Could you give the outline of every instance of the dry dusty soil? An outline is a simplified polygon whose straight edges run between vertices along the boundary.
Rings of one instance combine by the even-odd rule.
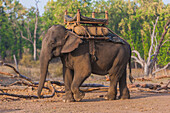
[[[16,98],[5,96],[0,96],[0,113],[139,113],[143,112],[150,113],[170,113],[170,92],[158,93],[149,92],[147,91],[131,90],[131,99],[125,100],[116,100],[108,101],[104,99],[103,95],[104,95],[108,92],[100,91],[90,92],[86,93],[85,98],[80,102],[63,103],[62,99],[64,95],[64,94],[59,93],[54,96],[53,98],[37,99],[24,99]]]
[[[106,92],[100,92],[95,93],[86,93],[86,95],[84,99],[80,102],[63,103],[61,98],[56,96],[52,98],[48,99],[44,99],[24,100],[17,99],[15,100],[1,101],[0,104],[0,113],[16,112],[17,113],[50,113],[54,112],[59,113],[138,113],[142,112],[153,113],[169,113],[170,111],[170,94],[164,93],[158,94],[158,93],[138,92],[131,92],[131,99],[127,100],[119,100],[107,101],[105,100],[100,96],[105,94]]]

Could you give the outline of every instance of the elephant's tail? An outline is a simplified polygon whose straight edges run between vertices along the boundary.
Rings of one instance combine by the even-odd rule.
[[[131,72],[131,50],[130,52],[129,65],[129,79],[132,84],[133,82],[133,80],[135,80],[132,75]]]

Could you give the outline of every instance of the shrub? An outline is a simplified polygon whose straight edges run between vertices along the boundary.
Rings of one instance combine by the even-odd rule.
[[[24,54],[21,60],[20,59],[20,64],[28,67],[34,67],[38,65],[39,65],[39,59],[38,61],[34,61],[31,54]]]

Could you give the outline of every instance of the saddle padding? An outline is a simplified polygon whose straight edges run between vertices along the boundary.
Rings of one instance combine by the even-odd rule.
[[[109,34],[109,30],[105,27],[99,26],[76,26],[73,28],[75,33],[82,36],[88,35],[88,33],[92,36],[107,36]]]

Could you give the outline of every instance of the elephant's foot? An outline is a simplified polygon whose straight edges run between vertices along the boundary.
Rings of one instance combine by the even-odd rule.
[[[84,92],[81,92],[74,94],[74,98],[76,101],[80,101],[84,98],[85,94]]]
[[[129,99],[130,99],[130,95],[128,94],[129,95],[125,95],[121,96],[121,94],[118,98],[122,100]]]
[[[120,93],[119,99],[123,100],[126,99],[130,99],[130,95],[129,90],[130,89],[126,88],[121,92]]]
[[[104,99],[109,100],[116,100],[116,95],[112,95],[106,94],[108,95],[105,95]]]
[[[71,92],[66,92],[65,98],[64,96],[63,98],[63,102],[75,102],[75,98],[74,100],[73,95]]]
[[[64,99],[63,97],[63,102],[67,103],[70,102],[74,102],[76,101],[72,98],[69,98],[65,97]]]

